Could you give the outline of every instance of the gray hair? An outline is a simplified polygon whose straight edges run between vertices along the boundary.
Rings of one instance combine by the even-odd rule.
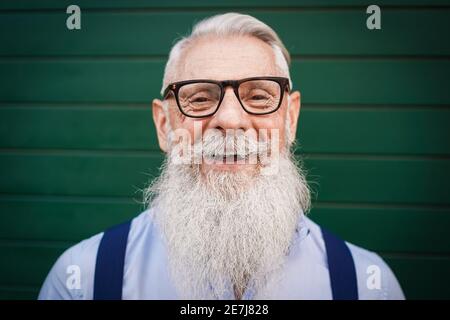
[[[176,75],[178,63],[184,50],[196,40],[201,37],[210,35],[217,36],[251,36],[261,40],[271,46],[274,52],[276,65],[280,72],[289,79],[290,87],[292,89],[292,83],[289,72],[289,66],[291,61],[290,54],[274,30],[261,21],[251,16],[237,13],[227,13],[213,16],[205,19],[197,23],[193,28],[191,34],[178,40],[172,48],[164,71],[163,85],[161,91],[161,95],[169,83],[173,82]]]

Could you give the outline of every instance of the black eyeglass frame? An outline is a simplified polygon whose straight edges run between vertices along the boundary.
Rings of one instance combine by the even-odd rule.
[[[175,100],[180,111],[184,116],[192,118],[202,118],[209,117],[215,114],[218,110],[221,104],[225,94],[225,87],[231,86],[242,108],[248,113],[254,115],[265,115],[273,113],[277,111],[280,107],[282,103],[284,95],[284,91],[290,92],[289,83],[289,79],[284,77],[252,77],[236,80],[231,80],[217,81],[208,79],[204,79],[186,80],[172,83],[168,85],[164,91],[163,96],[165,100],[171,90],[174,94]],[[182,109],[180,105],[178,94],[179,90],[185,85],[192,84],[194,83],[210,83],[218,85],[221,89],[221,93],[219,101],[216,108],[210,113],[205,115],[197,116],[190,115],[185,113]],[[239,97],[238,89],[241,84],[252,80],[268,80],[276,82],[280,87],[280,99],[278,105],[274,110],[262,113],[257,113],[247,110]]]

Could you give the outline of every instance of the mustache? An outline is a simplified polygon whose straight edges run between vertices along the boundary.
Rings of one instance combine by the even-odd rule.
[[[198,157],[202,156],[210,158],[221,158],[228,157],[247,158],[251,156],[257,156],[266,155],[270,150],[270,140],[263,141],[255,139],[255,138],[239,131],[235,131],[232,135],[228,133],[224,135],[220,132],[213,132],[205,134],[203,139],[195,142],[193,146],[194,151],[193,154]]]
[[[175,164],[190,164],[215,163],[259,164],[263,167],[276,160],[280,152],[279,147],[279,136],[278,129],[271,129],[269,136],[266,129],[260,130],[258,137],[255,131],[246,131],[238,129],[224,132],[219,130],[207,130],[204,134],[200,134],[192,144],[192,138],[189,133],[179,132],[171,132],[169,137],[170,149],[168,155],[171,162]]]

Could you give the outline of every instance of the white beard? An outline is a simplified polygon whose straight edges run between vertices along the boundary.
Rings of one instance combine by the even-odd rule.
[[[289,152],[285,151],[280,154],[278,174],[266,175],[255,173],[243,173],[223,172],[212,170],[205,174],[201,172],[199,165],[172,164],[169,155],[163,165],[161,174],[145,191],[145,198],[148,205],[155,208],[155,219],[163,233],[168,251],[168,258],[171,277],[181,299],[223,299],[234,287],[241,294],[249,285],[262,298],[263,289],[282,266],[295,232],[300,215],[309,211],[310,203],[310,192],[303,173]],[[213,146],[203,146],[203,152],[217,148],[217,144]]]

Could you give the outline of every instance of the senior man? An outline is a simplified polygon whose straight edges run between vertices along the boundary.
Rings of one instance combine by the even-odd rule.
[[[290,55],[277,35],[269,26],[251,16],[234,13],[212,16],[196,24],[191,34],[177,42],[171,50],[165,69],[161,100],[153,99],[153,115],[160,147],[167,155],[160,175],[145,191],[145,199],[148,209],[129,222],[119,225],[69,248],[55,263],[40,292],[41,299],[404,299],[403,293],[393,273],[378,255],[343,241],[308,219],[306,215],[310,208],[310,192],[301,166],[295,161],[290,149],[294,141],[300,109],[300,92],[293,91],[289,73]],[[79,278],[75,279],[68,270],[77,270]]]

